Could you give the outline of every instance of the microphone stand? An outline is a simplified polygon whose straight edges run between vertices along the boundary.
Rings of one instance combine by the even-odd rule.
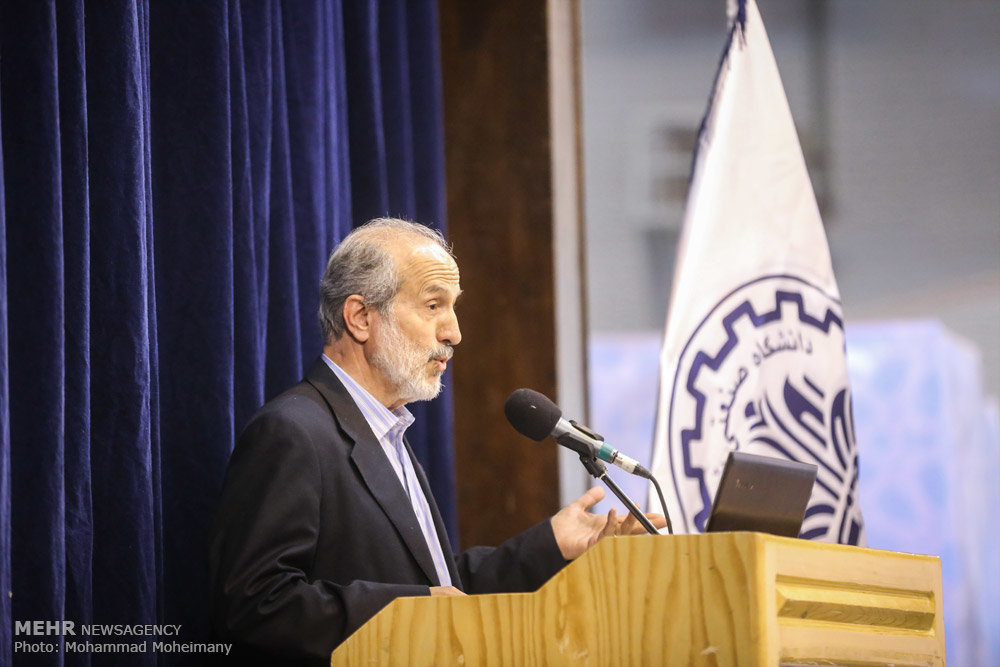
[[[624,493],[621,489],[607,474],[607,469],[605,465],[594,457],[581,453],[580,459],[587,472],[595,478],[604,482],[646,530],[649,534],[656,535],[660,534],[648,519],[639,509]]]

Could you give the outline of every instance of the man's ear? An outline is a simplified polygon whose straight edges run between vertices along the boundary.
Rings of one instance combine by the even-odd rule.
[[[363,343],[367,341],[371,334],[370,310],[364,302],[363,297],[359,295],[350,295],[345,301],[343,307],[343,314],[348,334],[358,342]]]

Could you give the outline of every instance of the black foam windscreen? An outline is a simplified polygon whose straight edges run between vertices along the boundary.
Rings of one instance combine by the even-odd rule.
[[[545,396],[531,389],[523,388],[514,391],[505,402],[504,411],[509,422],[519,433],[540,442],[551,434],[562,415],[561,409]]]

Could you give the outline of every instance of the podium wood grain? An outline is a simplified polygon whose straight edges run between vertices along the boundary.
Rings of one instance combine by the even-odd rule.
[[[943,665],[945,660],[939,559],[932,557],[809,542],[754,533],[723,533],[706,535],[644,536],[606,539],[534,593],[441,598],[402,598],[392,602],[332,654],[332,665],[772,665],[787,664],[894,665]]]

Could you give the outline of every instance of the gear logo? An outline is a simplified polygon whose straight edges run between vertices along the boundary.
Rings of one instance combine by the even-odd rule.
[[[857,502],[858,462],[846,365],[844,335],[840,303],[820,289],[793,275],[764,276],[738,287],[722,299],[701,322],[682,351],[673,381],[667,428],[671,474],[686,529],[703,531],[728,452],[735,450],[817,464],[819,470],[801,532],[803,538],[858,545],[864,538],[863,522]]]

